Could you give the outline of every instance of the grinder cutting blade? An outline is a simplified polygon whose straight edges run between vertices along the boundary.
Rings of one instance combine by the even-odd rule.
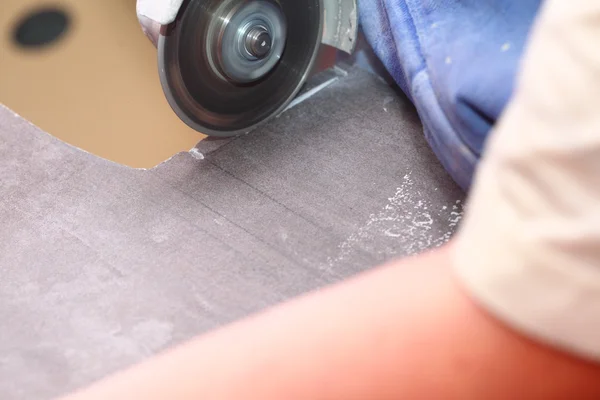
[[[246,133],[282,111],[296,95],[315,67],[322,43],[349,53],[353,51],[357,33],[356,6],[355,0],[184,0],[138,0],[138,17],[144,30],[158,49],[159,76],[166,98],[177,115],[189,126],[205,134],[215,136],[230,136]],[[174,4],[179,7],[176,14],[168,15]]]

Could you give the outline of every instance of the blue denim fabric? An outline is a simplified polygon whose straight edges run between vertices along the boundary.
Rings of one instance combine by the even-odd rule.
[[[515,76],[530,27],[540,6],[541,0],[358,0],[361,26],[370,45],[398,84],[414,103],[422,120],[426,137],[436,155],[457,183],[465,189],[469,188],[475,167],[480,156],[487,136],[510,98]]]

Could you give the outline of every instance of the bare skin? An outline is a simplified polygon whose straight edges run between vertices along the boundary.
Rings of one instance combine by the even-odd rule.
[[[585,399],[600,398],[600,367],[571,357],[526,339],[488,315],[463,293],[450,268],[449,246],[424,255],[389,264],[342,283],[307,295],[203,336],[65,398],[69,400],[246,399],[274,400],[311,399],[346,400],[357,399]]]

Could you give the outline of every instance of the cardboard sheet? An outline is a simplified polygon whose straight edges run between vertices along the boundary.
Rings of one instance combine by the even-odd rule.
[[[142,31],[136,17],[136,0],[1,0],[0,8],[0,102],[61,140],[112,161],[132,167],[153,167],[180,151],[188,150],[205,136],[188,127],[173,113],[164,96],[158,76],[157,52]],[[24,17],[51,6],[65,12],[70,20],[69,28],[57,42],[45,47],[25,49],[16,45],[13,40],[13,32]]]

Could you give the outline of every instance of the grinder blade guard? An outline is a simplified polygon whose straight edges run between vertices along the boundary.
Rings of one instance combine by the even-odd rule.
[[[138,19],[145,33],[157,48],[160,81],[169,104],[182,121],[197,131],[210,136],[233,136],[246,133],[284,110],[299,92],[306,80],[315,70],[323,44],[349,54],[354,51],[358,31],[356,0],[137,0]]]

